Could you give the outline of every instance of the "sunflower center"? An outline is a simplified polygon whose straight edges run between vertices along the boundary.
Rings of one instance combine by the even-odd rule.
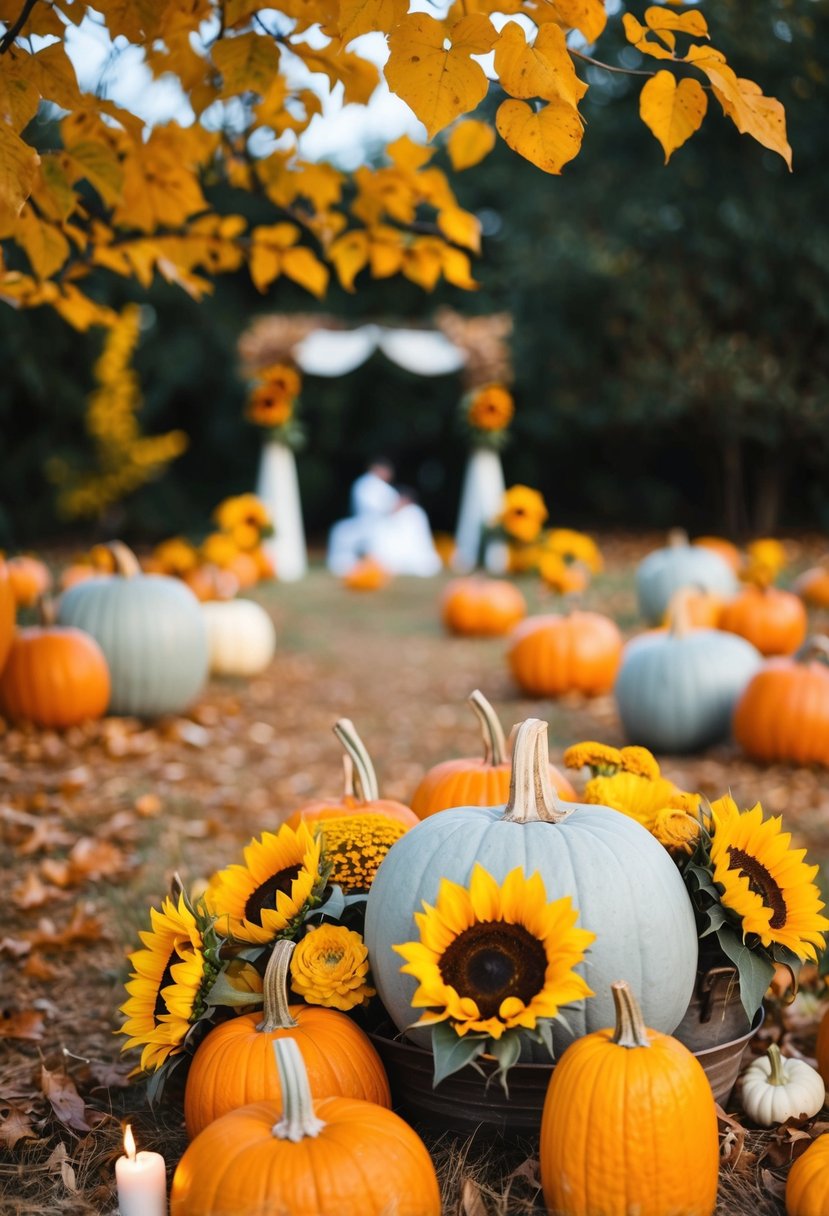
[[[262,925],[262,909],[272,909],[276,907],[276,896],[278,892],[290,895],[293,881],[299,874],[301,866],[297,864],[286,868],[273,875],[251,893],[245,905],[244,918],[254,924]]]
[[[765,907],[770,908],[773,913],[769,923],[771,928],[776,929],[785,926],[787,917],[787,906],[780,887],[766,868],[754,857],[744,851],[732,846],[728,849],[729,859],[729,869],[737,870],[747,878],[750,890],[761,898]]]
[[[177,953],[174,949],[171,953],[158,981],[157,994],[153,1014],[154,1021],[158,1021],[160,1015],[168,1012],[166,1001],[162,994],[162,990],[173,982],[172,967],[176,961],[180,961]]]
[[[503,922],[480,922],[461,932],[443,953],[439,965],[443,980],[462,996],[474,999],[483,1019],[496,1016],[502,1001],[509,997],[518,997],[526,1006],[544,986],[548,959],[543,944],[522,926]]]

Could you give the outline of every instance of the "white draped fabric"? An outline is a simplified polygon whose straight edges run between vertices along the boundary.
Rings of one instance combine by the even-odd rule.
[[[275,526],[275,534],[264,542],[265,549],[274,562],[277,579],[288,582],[300,580],[307,572],[307,554],[294,452],[284,444],[270,440],[263,444],[256,494],[268,509]]]
[[[457,573],[465,573],[474,569],[479,561],[483,529],[494,521],[501,511],[505,485],[500,457],[496,451],[478,448],[470,454],[465,473],[455,538],[456,549],[452,564]],[[498,568],[502,563],[503,557],[494,549],[486,554],[485,565],[492,572],[501,572]]]
[[[363,363],[378,349],[395,364],[412,373],[427,376],[452,374],[460,370],[466,361],[466,354],[439,331],[385,328],[371,323],[351,330],[315,330],[294,347],[293,354],[298,365],[305,373],[325,377],[337,377],[353,371]]]

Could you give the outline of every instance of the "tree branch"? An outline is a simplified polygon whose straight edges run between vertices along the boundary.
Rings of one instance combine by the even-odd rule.
[[[0,54],[6,53],[12,46],[15,40],[23,28],[38,0],[25,0],[23,7],[17,19],[8,29],[0,42]]]
[[[569,54],[574,57],[610,72],[621,74],[652,77],[656,74],[656,70],[640,70],[624,68],[607,64],[583,53],[571,47],[568,47]]]

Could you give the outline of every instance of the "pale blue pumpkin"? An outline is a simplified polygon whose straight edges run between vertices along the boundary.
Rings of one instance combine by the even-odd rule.
[[[76,626],[95,638],[104,653],[110,668],[112,687],[108,713],[149,717],[180,713],[190,705],[204,686],[208,672],[208,640],[201,605],[188,587],[181,581],[167,576],[142,574],[134,556],[125,546],[113,545],[119,570],[114,574],[85,580],[66,591],[59,600],[58,623]]]
[[[686,629],[678,621],[668,629],[643,635],[629,643],[623,652],[622,663],[614,689],[615,699],[626,737],[632,743],[659,752],[686,753],[695,751],[729,738],[734,707],[743,690],[762,664],[762,656],[748,641],[736,635],[710,629]]]
[[[726,599],[736,592],[738,584],[734,573],[722,557],[712,550],[688,544],[684,533],[676,532],[667,547],[651,552],[639,564],[636,571],[636,588],[640,614],[651,624],[658,624],[662,622],[674,593],[683,587],[695,587]]]
[[[546,723],[531,719],[519,729],[514,752],[513,786],[508,807],[467,807],[447,810],[425,819],[395,842],[380,866],[368,895],[365,933],[373,977],[381,1000],[398,1029],[407,1030],[422,1013],[410,1005],[418,983],[400,970],[403,962],[392,946],[419,939],[414,913],[422,910],[423,901],[434,906],[442,878],[467,886],[476,861],[500,882],[518,865],[529,875],[537,870],[543,879],[548,902],[568,894],[579,912],[578,924],[597,935],[579,969],[596,995],[564,1009],[567,1027],[554,1022],[553,1033],[557,1051],[579,1036],[613,1024],[612,981],[625,978],[639,995],[647,1026],[670,1033],[683,1017],[692,994],[697,969],[698,941],[692,905],[678,869],[665,849],[635,820],[607,807],[557,802],[548,781]],[[432,1031],[424,1029],[409,1032],[414,1041],[428,1047]],[[533,752],[527,727],[543,742]]]

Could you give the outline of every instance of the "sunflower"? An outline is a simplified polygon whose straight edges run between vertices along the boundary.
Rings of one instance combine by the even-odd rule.
[[[251,392],[246,409],[246,417],[256,425],[273,427],[282,426],[290,421],[294,412],[294,400],[284,395],[279,385],[266,383],[255,387]]]
[[[126,987],[129,997],[120,1010],[127,1018],[119,1033],[129,1036],[121,1050],[142,1046],[140,1067],[144,1072],[157,1070],[170,1056],[179,1053],[190,1026],[205,1009],[204,998],[217,970],[206,961],[202,946],[202,938],[194,915],[181,894],[177,903],[169,897],[164,900],[161,909],[150,909],[151,929],[139,933],[144,948],[131,954],[128,958],[133,969]]]
[[[221,531],[232,534],[236,527],[243,526],[254,528],[260,533],[268,530],[271,526],[270,514],[264,503],[255,494],[248,493],[225,498],[213,512],[213,516]]]
[[[367,983],[369,966],[367,949],[360,934],[342,925],[323,924],[310,930],[297,945],[290,958],[291,988],[308,1003],[337,1009],[346,1012],[359,1005],[367,1003],[376,991]]]
[[[622,767],[622,755],[620,749],[593,741],[587,741],[572,745],[564,751],[563,761],[566,767],[579,769],[583,767],[590,767],[592,776],[604,775],[608,776],[614,774]]]
[[[270,386],[287,398],[292,399],[296,398],[299,394],[302,382],[300,374],[296,369],[286,363],[276,363],[266,367],[258,372],[258,377],[261,381]]]
[[[424,902],[424,912],[414,914],[421,940],[393,946],[406,961],[401,970],[419,981],[411,1005],[426,1010],[417,1024],[431,1025],[448,1020],[457,1034],[482,1033],[496,1040],[513,1027],[534,1030],[539,1020],[555,1018],[562,1006],[593,995],[584,979],[573,970],[583,960],[586,949],[596,937],[591,931],[574,927],[579,913],[568,895],[548,903],[543,881],[537,872],[527,878],[519,867],[512,870],[501,885],[477,862],[467,888],[443,878],[434,908]]]
[[[345,894],[365,893],[370,888],[377,870],[389,849],[407,830],[406,824],[377,813],[332,818],[323,822],[321,829],[326,860],[331,866],[329,881],[339,885]]]
[[[509,391],[500,384],[490,384],[481,388],[472,396],[467,413],[467,419],[470,425],[480,430],[491,431],[503,430],[510,422],[514,413],[514,401]]]
[[[198,554],[196,548],[183,537],[173,537],[158,544],[153,551],[153,559],[157,562],[164,573],[174,575],[179,577],[194,569],[198,563]]]
[[[295,831],[285,824],[275,834],[266,832],[251,841],[244,850],[244,864],[233,864],[212,876],[204,897],[207,908],[215,918],[218,932],[236,939],[256,943],[268,943],[280,937],[289,937],[296,931],[307,909],[317,904],[326,877],[321,870],[321,838],[315,838],[304,822]]]
[[[560,554],[540,548],[537,562],[538,571],[545,584],[559,595],[578,593],[586,589],[589,577],[588,572],[582,565],[568,562]]]
[[[549,530],[545,539],[545,547],[568,562],[579,562],[586,566],[592,573],[599,573],[603,567],[603,559],[596,543],[590,535],[571,529],[557,528]]]
[[[736,914],[742,922],[743,938],[755,933],[764,947],[778,944],[790,950],[802,960],[815,960],[824,943],[823,932],[829,928],[829,920],[820,913],[824,906],[814,880],[818,872],[818,865],[809,866],[804,861],[806,850],[790,848],[791,834],[782,832],[780,816],[764,819],[761,804],[741,813],[730,796],[712,803],[713,834],[711,848],[714,882],[721,888],[721,904]]]
[[[670,804],[671,799],[680,792],[673,783],[661,777],[649,778],[630,772],[620,771],[610,776],[599,776],[591,778],[587,783],[582,796],[585,803],[610,807],[636,820],[652,832],[657,813]]]
[[[532,488],[522,485],[515,485],[505,492],[502,502],[502,510],[497,522],[511,538],[529,544],[537,538],[548,515],[547,507],[541,494]]]
[[[200,554],[204,562],[222,569],[227,569],[238,555],[239,551],[232,538],[224,532],[215,532],[208,535],[201,544]]]

